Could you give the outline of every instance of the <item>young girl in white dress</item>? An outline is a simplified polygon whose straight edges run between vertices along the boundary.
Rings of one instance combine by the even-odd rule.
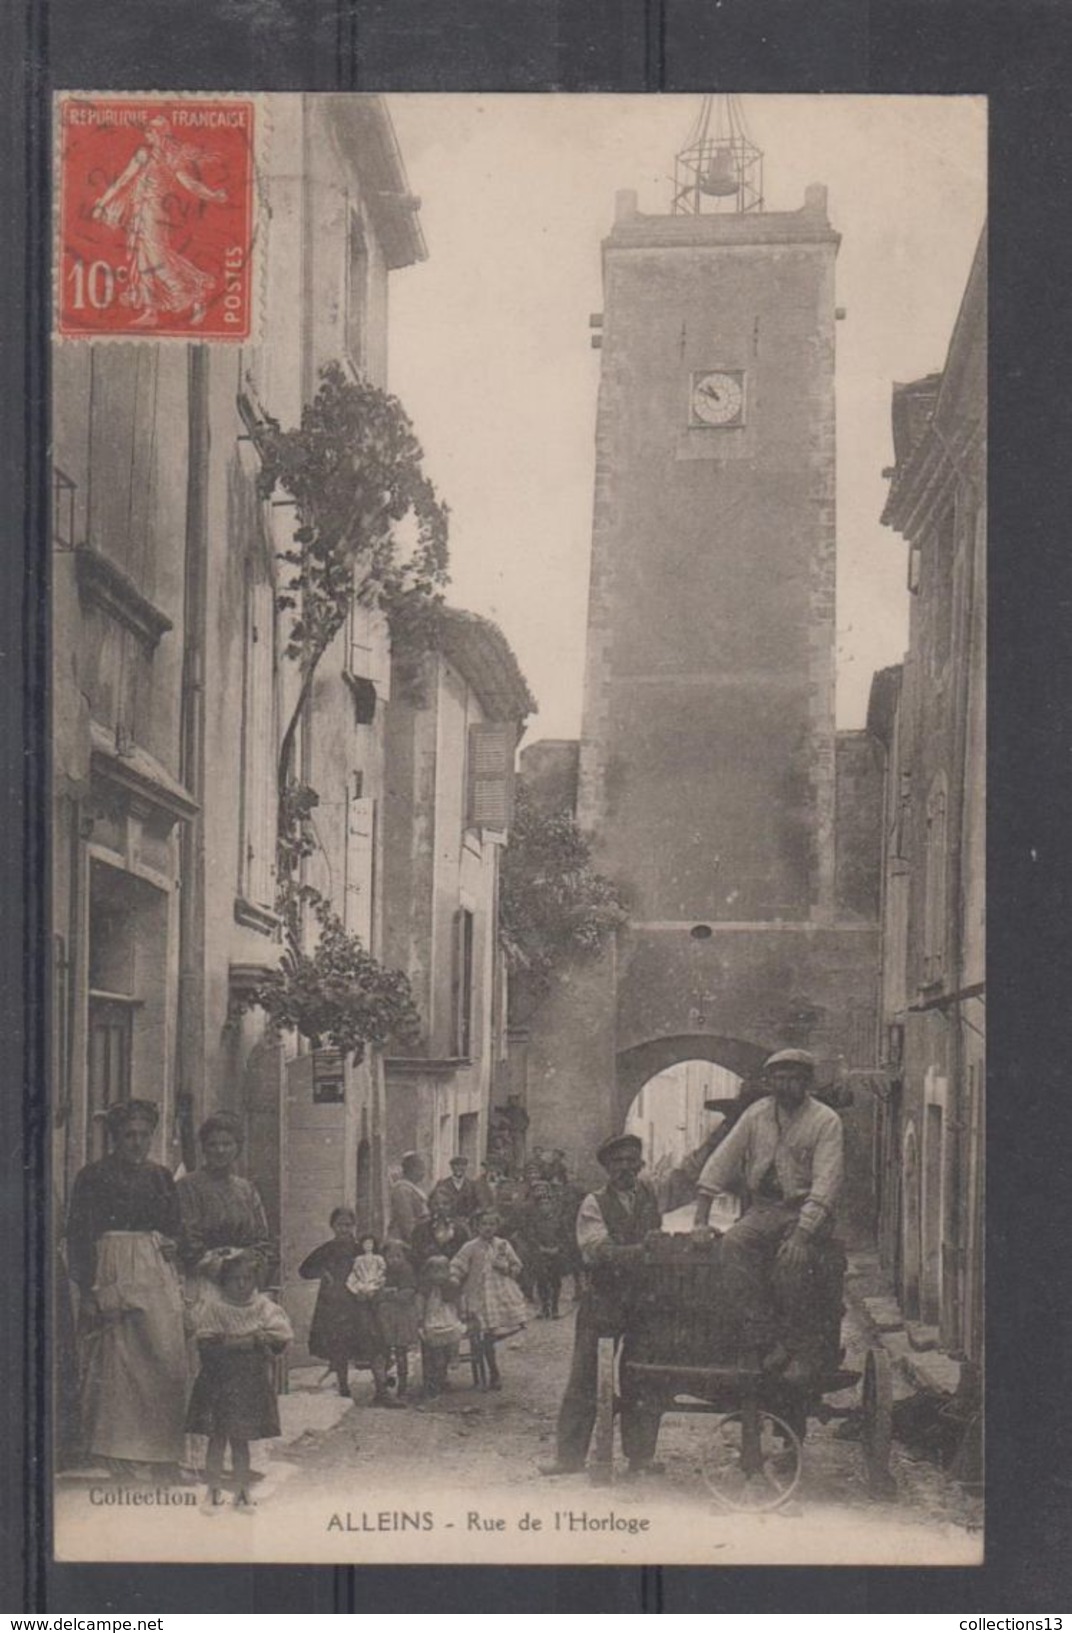
[[[521,1261],[509,1242],[496,1234],[501,1220],[496,1209],[483,1209],[473,1216],[472,1223],[478,1234],[462,1247],[451,1262],[451,1278],[460,1289],[463,1310],[468,1320],[471,1343],[483,1362],[487,1389],[501,1391],[502,1383],[496,1356],[496,1342],[524,1328],[528,1310],[517,1280],[522,1270]]]

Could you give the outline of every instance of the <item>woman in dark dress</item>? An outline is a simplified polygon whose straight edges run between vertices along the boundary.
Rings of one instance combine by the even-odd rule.
[[[259,1262],[258,1280],[259,1286],[272,1285],[276,1262],[264,1208],[254,1183],[234,1173],[242,1148],[242,1128],[239,1118],[225,1111],[208,1118],[197,1132],[202,1156],[201,1166],[177,1182],[182,1224],[181,1262],[188,1275],[196,1276],[197,1266],[208,1251],[216,1249],[248,1249],[255,1253]]]
[[[68,1268],[80,1295],[79,1321],[83,1343],[83,1423],[88,1453],[111,1464],[117,1474],[159,1480],[164,1465],[176,1466],[181,1458],[188,1373],[181,1287],[174,1260],[181,1219],[175,1184],[168,1169],[147,1160],[159,1114],[155,1105],[145,1100],[129,1100],[110,1107],[106,1121],[112,1149],[106,1157],[83,1168],[75,1180],[66,1231]]]
[[[353,1296],[345,1286],[357,1253],[355,1212],[347,1207],[336,1207],[328,1220],[334,1236],[313,1250],[299,1266],[299,1275],[306,1280],[320,1279],[320,1286],[308,1338],[308,1350],[313,1356],[326,1361],[337,1378],[340,1395],[349,1396],[349,1367],[353,1320]]]

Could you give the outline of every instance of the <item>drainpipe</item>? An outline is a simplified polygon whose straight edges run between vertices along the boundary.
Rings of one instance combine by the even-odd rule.
[[[202,1099],[205,1070],[204,894],[205,876],[203,812],[205,699],[204,690],[204,658],[207,617],[207,483],[209,448],[208,384],[209,374],[207,347],[197,344],[188,348],[188,465],[184,581],[183,648],[180,733],[180,779],[198,806],[198,813],[182,825],[180,844],[179,940],[179,976],[175,1066],[176,1114],[184,1166],[192,1170],[196,1165],[195,1127],[204,1109]]]
[[[944,1158],[943,1283],[950,1349],[959,1350],[963,1347],[965,1322],[966,1184],[967,1147],[962,1006],[964,1000],[958,997],[947,1016],[951,1027],[948,1121]],[[955,808],[950,826],[950,882],[948,917],[950,960],[953,991],[960,996],[964,987],[963,952],[963,885],[964,825],[967,809],[966,769],[973,632],[973,613],[978,516],[972,504],[970,536],[964,540],[963,594],[960,612],[961,634],[961,661],[956,678],[952,802]],[[972,487],[961,487],[957,497],[971,503]],[[946,1291],[946,1277],[951,1278],[952,1286]]]

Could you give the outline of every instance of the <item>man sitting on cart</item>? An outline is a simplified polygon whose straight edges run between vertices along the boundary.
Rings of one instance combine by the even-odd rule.
[[[830,1236],[843,1177],[843,1131],[839,1114],[811,1096],[815,1068],[812,1056],[800,1049],[783,1049],[770,1056],[763,1071],[772,1092],[749,1107],[705,1164],[699,1180],[696,1225],[705,1228],[714,1196],[728,1193],[743,1200],[744,1214],[722,1239],[721,1259],[727,1303],[738,1312],[743,1350],[753,1353],[767,1370],[780,1372],[789,1383],[816,1384],[823,1369],[823,1336],[815,1317],[816,1262],[823,1244]]]
[[[600,1336],[623,1337],[634,1292],[635,1274],[647,1237],[660,1230],[661,1216],[653,1188],[639,1177],[643,1164],[643,1143],[635,1135],[624,1135],[605,1141],[595,1155],[608,1176],[607,1184],[584,1198],[577,1215],[576,1238],[582,1260],[592,1273],[578,1306],[571,1369],[558,1417],[556,1459],[540,1466],[540,1473],[551,1475],[574,1473],[584,1468],[597,1410],[598,1354]],[[660,1418],[629,1395],[621,1403],[622,1445],[633,1473],[652,1466]]]

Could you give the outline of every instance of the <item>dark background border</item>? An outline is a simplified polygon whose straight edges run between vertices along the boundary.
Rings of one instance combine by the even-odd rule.
[[[5,1258],[0,1306],[0,1610],[401,1612],[1060,1611],[1072,1588],[1072,1412],[1067,1389],[1072,1321],[1072,1154],[1068,1158],[1069,928],[1072,785],[1072,394],[1067,320],[1072,293],[1072,9],[1061,0],[530,0],[31,0],[0,7],[0,59],[7,74],[0,207],[5,261],[0,448],[6,544],[0,555],[0,857],[0,1022],[5,1070],[0,1105],[0,1240]],[[990,987],[997,996],[990,1031],[988,1187],[988,1527],[983,1569],[276,1567],[57,1566],[48,1560],[40,1328],[43,1257],[47,759],[44,750],[47,564],[41,548],[47,491],[48,93],[52,89],[674,90],[987,93],[991,110]]]

